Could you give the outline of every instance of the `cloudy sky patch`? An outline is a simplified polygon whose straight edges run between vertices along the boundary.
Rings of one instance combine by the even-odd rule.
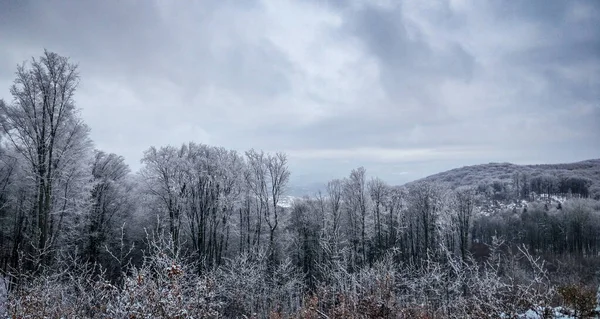
[[[299,184],[347,175],[350,169],[363,164],[370,173],[399,184],[453,167],[488,162],[541,163],[568,162],[600,157],[600,3],[596,1],[499,1],[451,0],[413,1],[289,1],[281,0],[249,1],[23,1],[9,0],[0,2],[0,97],[10,102],[9,88],[17,65],[47,49],[69,57],[79,64],[82,81],[76,99],[98,148],[123,155],[135,170],[146,148],[195,141],[244,151],[251,148],[288,152],[294,182]]]

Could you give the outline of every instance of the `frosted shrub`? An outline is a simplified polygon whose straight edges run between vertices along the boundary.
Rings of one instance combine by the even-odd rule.
[[[219,314],[220,304],[216,300],[216,296],[214,292],[214,285],[211,279],[181,273],[174,275],[171,269],[165,270],[164,274],[153,273],[144,268],[133,270],[131,275],[126,277],[122,290],[113,290],[113,295],[106,303],[106,312],[109,317],[125,318],[216,318]]]
[[[143,265],[139,267],[129,267],[123,275],[122,284],[116,285],[106,280],[103,272],[95,265],[80,261],[76,258],[66,258],[53,269],[48,269],[33,277],[22,274],[13,277],[21,282],[10,294],[8,305],[10,316],[16,318],[188,318],[218,318],[221,306],[216,294],[214,279],[209,274],[201,276],[194,272],[192,267],[185,264],[160,240],[152,240],[150,244]]]
[[[265,251],[259,251],[251,254],[246,253],[227,261],[226,265],[216,272],[216,279],[219,284],[217,288],[218,294],[224,302],[223,315],[227,317],[248,317],[257,316],[262,318],[267,316],[272,312],[280,315],[293,313],[300,309],[304,292],[304,287],[302,278],[289,260],[284,260],[274,269],[273,273],[269,275],[267,264],[268,258]]]

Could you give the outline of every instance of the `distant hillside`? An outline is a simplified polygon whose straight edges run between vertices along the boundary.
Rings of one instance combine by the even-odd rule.
[[[422,179],[405,184],[408,185],[424,181],[445,184],[452,188],[464,186],[485,187],[491,185],[497,188],[511,188],[507,192],[537,191],[537,193],[546,192],[553,194],[572,192],[580,194],[585,197],[600,199],[600,159],[594,159],[574,163],[529,165],[519,165],[508,163],[493,163],[462,167],[432,175]]]

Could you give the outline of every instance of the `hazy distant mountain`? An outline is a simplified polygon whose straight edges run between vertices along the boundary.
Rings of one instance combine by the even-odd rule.
[[[325,181],[324,183],[318,182],[311,183],[307,183],[298,185],[289,185],[286,191],[286,194],[292,197],[314,196],[316,194],[320,191],[323,191],[325,188],[327,183]]]

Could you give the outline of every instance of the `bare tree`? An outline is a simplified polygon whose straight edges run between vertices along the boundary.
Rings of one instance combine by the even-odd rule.
[[[438,228],[438,220],[440,213],[444,207],[442,201],[442,190],[436,185],[424,182],[412,186],[409,190],[409,202],[410,224],[408,225],[411,232],[409,239],[411,243],[411,249],[413,258],[424,259],[429,257],[429,255],[437,250],[439,237]]]
[[[352,170],[349,178],[345,181],[343,191],[343,200],[345,204],[348,218],[349,226],[347,230],[350,241],[353,247],[354,260],[355,264],[359,255],[361,258],[358,264],[362,264],[367,260],[366,233],[367,201],[368,200],[366,186],[366,170],[362,167]]]
[[[331,213],[331,231],[333,242],[333,247],[334,251],[338,252],[340,226],[341,206],[342,195],[343,195],[342,181],[338,179],[335,179],[327,183],[327,198],[329,209]]]
[[[251,189],[260,202],[259,210],[263,212],[264,219],[269,228],[269,257],[272,263],[275,261],[275,233],[279,225],[279,201],[284,193],[289,179],[290,173],[287,167],[287,156],[281,152],[274,155],[265,155],[262,151],[259,153],[253,150],[246,153],[248,160],[251,174],[247,178]]]
[[[35,217],[34,226],[37,243],[33,243],[40,252],[47,251],[52,242],[52,228],[58,221],[59,216],[53,214],[56,192],[55,185],[64,168],[64,161],[72,155],[77,143],[87,142],[88,129],[78,116],[73,97],[79,82],[76,64],[69,63],[69,59],[52,52],[46,51],[39,59],[32,58],[29,64],[24,63],[17,67],[16,78],[10,90],[14,100],[10,105],[0,100],[0,127],[12,146],[26,161],[35,181]]]
[[[387,218],[386,245],[388,248],[393,247],[397,244],[398,236],[398,228],[403,226],[399,224],[398,216],[402,213],[403,205],[403,200],[405,196],[403,189],[396,187],[391,187],[387,193],[385,199],[384,204],[385,208],[388,212]]]
[[[258,152],[254,150],[246,151],[246,154],[248,169],[245,174],[245,179],[247,187],[251,190],[251,194],[254,198],[250,202],[255,202],[257,215],[255,229],[252,244],[256,246],[260,246],[260,241],[261,237],[263,216],[267,216],[265,210],[269,209],[269,203],[266,167],[265,163],[266,161],[264,152]]]
[[[455,191],[455,199],[456,201],[452,216],[453,227],[458,236],[458,247],[463,261],[466,261],[467,253],[469,248],[473,214],[474,214],[475,204],[475,194],[474,189],[470,188],[460,189]]]
[[[368,184],[368,190],[372,201],[374,205],[375,235],[376,241],[376,254],[379,256],[383,249],[382,224],[381,219],[383,205],[389,189],[389,186],[382,180],[378,178],[372,178]]]
[[[144,157],[141,162],[146,165],[142,168],[141,173],[144,179],[146,190],[151,194],[157,197],[162,205],[166,210],[168,215],[169,231],[174,249],[177,250],[180,244],[181,214],[181,198],[186,186],[182,181],[182,172],[180,168],[181,162],[181,153],[174,147],[169,146],[158,149],[152,147],[144,153]]]
[[[317,268],[321,252],[319,242],[324,217],[318,200],[306,198],[294,202],[292,207],[289,226],[292,231],[293,239],[296,244],[296,263],[302,270],[305,275],[307,285],[311,290],[316,287],[318,277]]]
[[[91,262],[97,261],[100,251],[117,225],[121,225],[126,213],[132,209],[128,196],[131,191],[131,187],[126,178],[130,172],[128,165],[124,162],[124,158],[112,153],[108,154],[101,151],[96,151],[92,168],[92,173],[94,180],[94,184],[91,192],[92,202],[92,206],[90,210],[89,221],[85,231],[89,237],[86,249]],[[118,218],[122,220],[115,220]]]

